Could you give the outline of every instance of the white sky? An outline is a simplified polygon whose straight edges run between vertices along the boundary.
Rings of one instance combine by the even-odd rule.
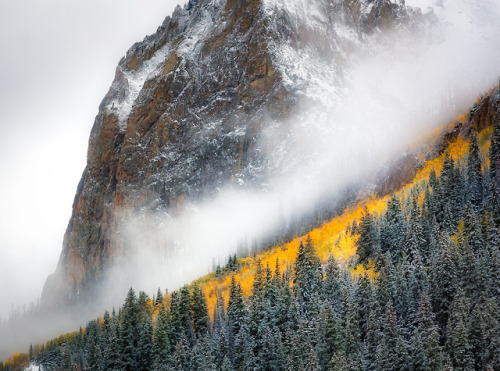
[[[154,32],[167,15],[171,14],[179,0],[0,0],[0,316],[5,319],[12,304],[19,305],[33,301],[40,295],[45,278],[55,269],[62,245],[63,235],[70,217],[74,194],[86,161],[87,141],[99,104],[111,84],[118,61],[133,43]]]

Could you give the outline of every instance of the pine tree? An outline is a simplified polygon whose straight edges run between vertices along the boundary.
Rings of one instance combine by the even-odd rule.
[[[207,333],[203,338],[198,340],[192,351],[192,370],[207,371],[216,371],[216,366],[214,362],[210,340]]]
[[[170,343],[168,335],[169,333],[168,329],[169,325],[169,316],[166,308],[162,302],[159,306],[159,310],[158,315],[156,321],[156,327],[154,333],[154,339],[152,351],[152,358],[153,366],[154,370],[159,370],[166,369],[169,362],[169,357]]]
[[[216,367],[221,368],[224,362],[224,358],[226,358],[230,354],[229,347],[229,335],[225,320],[218,326],[214,326],[214,330],[212,336],[212,350],[214,359],[214,363]]]
[[[446,332],[446,348],[451,357],[454,367],[465,370],[470,370],[474,369],[474,360],[472,352],[472,347],[469,341],[470,336],[468,319],[470,304],[463,289],[459,289],[454,299],[453,306],[448,322]]]
[[[95,339],[91,339],[88,351],[87,360],[87,365],[90,370],[95,371],[99,371],[104,370],[102,363],[102,358],[103,360],[101,349],[98,343],[97,345]]]
[[[404,316],[410,312],[410,290],[407,279],[409,275],[409,264],[406,258],[406,255],[404,255],[400,260],[396,270],[394,286],[395,290],[394,301],[393,305],[398,318],[405,318]]]
[[[157,306],[163,303],[163,294],[159,286],[157,292],[156,297],[155,306]]]
[[[489,214],[489,220],[490,228],[494,230],[500,226],[500,188],[494,180],[490,185],[488,194],[486,198],[486,208]]]
[[[427,293],[424,292],[420,302],[417,318],[417,326],[413,335],[412,346],[412,356],[413,366],[415,370],[435,370],[440,368],[442,363],[442,350],[439,344],[439,335],[438,328],[435,322],[435,315],[433,312],[431,303]]]
[[[330,303],[337,313],[340,311],[341,303],[341,292],[342,294],[340,283],[340,271],[336,260],[334,256],[330,253],[326,267],[325,272],[325,278],[323,282],[323,295],[324,299]]]
[[[169,337],[171,341],[171,346],[173,349],[184,333],[186,339],[191,345],[194,340],[194,336],[192,318],[190,307],[191,307],[191,295],[188,287],[184,286],[178,293],[172,294],[170,313],[171,311],[171,324],[170,329],[171,331]]]
[[[377,294],[378,304],[380,308],[385,308],[386,304],[390,301],[394,300],[395,294],[395,284],[394,280],[395,274],[395,270],[390,252],[383,255],[379,254],[376,262],[376,266],[379,274],[378,279],[378,287]]]
[[[252,286],[252,294],[249,300],[248,317],[248,323],[247,321],[249,339],[247,344],[247,351],[252,352],[254,356],[259,353],[262,346],[262,336],[267,325],[266,320],[265,291],[266,274],[259,258],[254,275],[254,280]],[[250,354],[246,354],[247,361],[258,362],[254,357],[248,358]],[[250,346],[251,343],[252,349],[248,349]]]
[[[193,325],[193,331],[197,338],[204,337],[208,332],[209,324],[209,320],[208,309],[205,295],[197,283],[194,283],[192,290],[192,299],[190,308]]]
[[[406,221],[402,208],[400,199],[394,195],[389,202],[384,218],[384,222],[381,227],[381,249],[383,253],[390,252],[394,258],[395,257],[400,255],[402,246]],[[385,238],[384,246],[382,246],[382,238]]]
[[[498,311],[497,303],[486,295],[484,295],[474,309],[470,317],[469,328],[469,340],[475,360],[475,369],[486,369],[490,366],[495,365],[495,357],[500,350],[500,315]]]
[[[152,319],[150,315],[147,310],[143,310],[139,315],[138,323],[137,346],[136,350],[137,370],[146,371],[151,369],[152,360],[153,338],[153,328]]]
[[[261,369],[268,370],[272,370],[276,371],[281,370],[285,360],[284,350],[281,338],[281,334],[279,330],[275,327],[272,328],[268,327],[264,330],[263,339],[263,344],[261,352],[258,355],[258,362],[257,362]]]
[[[308,353],[307,356],[307,362],[306,362],[304,370],[307,371],[321,371],[321,369],[315,349],[314,349],[311,345]]]
[[[217,290],[216,297],[216,306],[215,304],[213,319],[214,317],[213,326],[214,331],[220,330],[225,327],[226,318],[224,304],[224,300],[222,296],[222,292],[219,290]]]
[[[243,295],[241,287],[239,283],[236,283],[234,276],[232,276],[230,288],[228,304],[227,311],[228,320],[232,334],[235,335],[238,333],[243,326],[245,321],[245,307],[243,301]]]
[[[490,148],[489,150],[490,170],[490,174],[493,182],[498,186],[500,183],[500,110],[497,110],[496,115],[494,121],[494,130],[492,135]]]
[[[357,241],[357,253],[359,257],[359,262],[363,264],[367,263],[369,258],[372,257],[375,251],[376,242],[375,227],[373,218],[366,209],[364,214],[361,218],[360,223],[358,229],[359,237]]]
[[[483,183],[482,166],[481,153],[479,148],[478,137],[476,132],[472,130],[468,151],[469,155],[467,165],[468,194],[470,201],[476,210],[478,209],[482,202],[483,196]]]
[[[489,262],[490,281],[488,286],[490,290],[492,297],[496,299],[500,306],[500,285],[497,283],[500,282],[500,246],[491,243],[490,247],[488,263]]]
[[[225,356],[221,367],[220,370],[223,371],[232,371],[233,369],[230,360]]]
[[[61,368],[64,370],[71,370],[72,368],[72,361],[70,351],[66,347],[63,351],[63,357],[61,365]],[[101,368],[102,370],[102,359],[100,363]]]
[[[278,302],[276,310],[276,318],[275,323],[280,329],[282,333],[285,333],[287,330],[296,329],[298,322],[298,309],[295,302],[292,297],[292,292],[290,288],[289,282],[284,278],[278,298]]]
[[[371,308],[368,320],[366,334],[364,340],[363,347],[363,351],[365,362],[364,369],[372,371],[373,370],[377,370],[377,347],[380,341],[380,326],[374,303],[376,302],[372,299],[372,308]]]
[[[104,353],[107,355],[104,360],[105,364],[105,370],[122,370],[121,358],[120,341],[119,329],[117,325],[115,327],[113,324],[111,331],[111,337],[110,337],[108,350]],[[117,319],[117,316],[112,317]]]
[[[342,314],[341,321],[342,319],[342,324],[344,344],[343,349],[346,354],[353,354],[357,353],[360,349],[360,335],[359,320],[352,296],[345,287],[343,290]]]
[[[301,299],[299,304],[303,315],[307,316],[308,306],[315,291],[319,293],[322,285],[322,272],[321,263],[312,244],[312,242],[309,237],[304,244],[300,243],[294,269],[294,290],[297,295]]]
[[[188,340],[185,333],[183,333],[180,339],[175,346],[175,350],[173,356],[175,368],[173,369],[180,371],[191,371],[193,368],[191,357],[191,350],[189,346]]]
[[[373,288],[371,282],[365,273],[359,277],[357,284],[357,288],[354,294],[354,299],[355,307],[357,311],[357,315],[359,326],[361,339],[364,339],[367,331],[368,326],[369,314],[371,310],[371,299],[373,292]]]
[[[243,332],[245,324],[246,312],[245,306],[243,300],[243,295],[241,287],[239,283],[236,283],[234,276],[232,276],[231,280],[227,310],[227,314],[229,333],[229,345],[230,357],[233,364],[240,365],[243,361],[244,344],[242,331]]]
[[[464,236],[467,240],[469,245],[475,253],[480,252],[485,246],[485,240],[483,237],[483,232],[481,227],[481,223],[476,212],[475,212],[472,204],[468,203],[465,209],[464,224],[464,228],[463,232]]]
[[[449,315],[451,306],[457,290],[459,281],[458,273],[458,263],[454,253],[455,247],[453,242],[447,241],[443,243],[440,251],[437,251],[437,256],[434,260],[430,270],[430,276],[431,288],[430,295],[436,315],[438,324],[441,328],[445,328]]]
[[[339,345],[341,334],[340,327],[336,318],[331,304],[328,302],[321,307],[318,321],[317,332],[318,356],[318,361],[322,369],[327,369],[329,363],[331,358],[336,351],[339,350]]]
[[[460,243],[459,248],[461,249],[461,253],[459,255],[459,274],[461,287],[465,291],[467,296],[473,298],[475,294],[480,295],[476,290],[478,278],[476,276],[476,272],[477,272],[475,264],[476,260],[476,257],[467,240],[462,240],[462,239],[458,242]]]
[[[137,366],[136,351],[138,339],[137,334],[138,334],[137,315],[138,312],[137,301],[134,290],[131,287],[128,292],[122,312],[122,320],[120,328],[120,347],[122,368],[128,371],[137,370]]]
[[[278,304],[280,285],[279,262],[277,259],[276,264],[274,277],[267,263],[266,270],[266,275],[264,295],[265,301],[265,320],[268,325],[272,326],[276,325]]]
[[[330,361],[328,370],[335,371],[343,371],[350,370],[351,368],[349,363],[344,353],[340,353],[338,352],[333,355]]]
[[[405,342],[401,335],[401,331],[397,319],[396,314],[393,309],[391,302],[389,302],[386,307],[386,312],[382,335],[382,339],[378,350],[379,368],[385,370],[409,370],[410,368],[408,350]]]

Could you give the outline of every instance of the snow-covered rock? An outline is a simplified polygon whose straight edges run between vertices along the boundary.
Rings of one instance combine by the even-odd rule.
[[[349,66],[374,45],[386,46],[389,32],[418,32],[431,17],[425,18],[421,11],[408,8],[401,2],[362,0],[191,0],[182,8],[178,6],[171,18],[167,17],[155,34],[132,46],[117,67],[115,80],[101,104],[90,135],[87,165],[78,188],[57,271],[47,280],[41,302],[51,302],[54,298],[76,302],[87,297],[115,260],[126,255],[129,242],[123,232],[123,220],[141,211],[168,218],[205,197],[214,197],[229,184],[241,189],[278,187],[269,180],[285,172],[295,171],[313,159],[308,154],[333,132],[340,136],[348,128],[297,125],[292,132],[288,118],[311,114],[328,115],[326,107],[340,100],[349,80]],[[161,248],[181,251],[183,247],[165,246],[165,241],[157,241]],[[319,133],[308,141],[302,134],[308,131]]]

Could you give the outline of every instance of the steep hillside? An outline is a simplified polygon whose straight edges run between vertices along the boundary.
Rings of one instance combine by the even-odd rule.
[[[467,163],[468,147],[471,133],[480,133],[481,152],[486,166],[490,166],[488,152],[495,119],[500,121],[500,90],[493,89],[490,93],[478,101],[466,115],[459,115],[452,123],[441,129],[437,138],[435,131],[422,138],[411,153],[416,158],[420,158],[420,166],[413,166],[413,160],[397,170],[403,174],[394,182],[394,177],[387,177],[384,171],[377,179],[379,188],[388,188],[393,190],[388,193],[377,196],[373,194],[365,198],[361,198],[354,204],[345,209],[342,214],[307,234],[256,256],[239,259],[240,268],[234,273],[231,269],[220,279],[214,273],[197,281],[204,290],[211,310],[215,308],[217,291],[221,293],[226,301],[229,295],[230,282],[233,276],[239,281],[245,295],[250,295],[256,265],[260,264],[274,268],[279,261],[280,272],[290,269],[295,261],[300,243],[309,237],[323,265],[332,254],[340,266],[350,266],[352,273],[358,276],[366,273],[371,279],[376,278],[373,261],[352,265],[358,261],[357,242],[359,235],[352,226],[360,223],[364,215],[381,216],[387,211],[388,204],[394,199],[409,200],[417,193],[420,205],[423,201],[425,185],[429,182],[430,173],[440,174],[447,154],[457,163]],[[498,181],[500,164],[497,164],[495,173]],[[400,182],[404,182],[403,186],[399,188]]]
[[[496,181],[500,167],[500,89],[476,103],[467,115],[460,116],[436,137],[434,133],[419,143],[418,148],[427,158],[404,187],[384,197],[366,199],[346,209],[343,214],[304,236],[256,256],[230,261],[228,265],[165,297],[159,291],[156,298],[150,299],[143,292],[137,298],[131,289],[119,316],[107,314],[99,321],[91,321],[85,330],[47,342],[46,347],[36,346],[30,356],[17,355],[11,360],[25,365],[28,359],[45,367],[65,365],[108,368],[123,362],[139,369],[260,369],[273,364],[275,369],[306,370],[306,364],[315,365],[316,369],[352,370],[373,368],[383,370],[396,369],[445,368],[494,369],[499,366],[500,317],[495,309],[500,303],[500,194]],[[126,351],[127,341],[135,341],[134,352]]]
[[[211,197],[228,184],[240,189],[264,187],[270,176],[297,165],[292,162],[284,165],[298,138],[288,139],[286,118],[298,109],[298,104],[304,95],[314,98],[321,90],[307,91],[320,81],[334,87],[342,84],[342,69],[368,44],[383,43],[384,32],[397,28],[399,32],[413,32],[434,19],[430,16],[424,17],[421,12],[387,0],[374,2],[368,0],[336,1],[317,0],[303,4],[299,1],[243,0],[192,0],[165,20],[155,33],[132,47],[118,65],[114,82],[101,104],[90,136],[87,164],[78,187],[56,272],[46,280],[41,303],[83,301],[121,258],[126,257],[133,244],[126,232],[128,219],[146,214],[150,217],[167,219],[176,215],[188,205],[207,196]],[[174,242],[151,238],[154,245],[163,246],[167,254],[174,253]],[[280,151],[276,151],[264,138],[268,135],[281,138]]]

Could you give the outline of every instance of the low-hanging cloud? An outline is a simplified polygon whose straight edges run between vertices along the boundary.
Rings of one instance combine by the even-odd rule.
[[[299,98],[297,110],[285,121],[269,122],[260,139],[260,148],[266,155],[272,172],[259,188],[240,187],[229,184],[211,198],[197,202],[186,201],[183,208],[174,214],[160,213],[140,213],[123,215],[122,222],[115,235],[125,253],[108,272],[101,309],[121,304],[128,287],[153,292],[158,288],[173,290],[211,270],[214,264],[224,264],[229,254],[248,252],[276,238],[276,231],[307,214],[325,199],[333,197],[405,149],[412,138],[436,126],[447,122],[470,106],[476,97],[498,82],[500,54],[500,26],[496,20],[500,19],[500,5],[492,0],[477,2],[462,0],[446,0],[440,5],[431,0],[406,0],[407,5],[418,5],[427,13],[426,4],[432,5],[440,22],[423,34],[385,35],[382,44],[375,37],[366,39],[357,52],[340,71],[334,60],[326,58],[314,49],[295,50],[288,45],[282,45],[281,60],[293,63],[281,72],[296,73],[304,82],[296,93]]]
[[[283,50],[298,55],[286,55],[281,59],[293,61],[294,65],[284,72],[289,73],[294,68],[308,79],[297,94],[300,108],[285,122],[269,122],[260,139],[262,147],[274,171],[258,190],[229,185],[211,199],[195,203],[186,202],[182,211],[175,215],[161,214],[144,214],[127,217],[119,233],[131,256],[112,273],[112,277],[122,276],[125,283],[117,297],[121,301],[125,287],[130,285],[151,292],[159,286],[173,290],[211,270],[214,262],[224,264],[228,256],[242,249],[248,251],[269,237],[293,219],[309,212],[326,198],[331,197],[368,174],[394,156],[404,151],[414,137],[447,122],[470,107],[477,96],[496,84],[499,75],[500,45],[495,41],[500,39],[499,6],[495,1],[485,1],[480,4],[466,0],[454,1],[448,0],[440,3],[429,1],[439,22],[425,32],[385,35],[382,43],[368,38],[339,76],[338,67],[326,58],[317,58],[314,50],[286,50],[290,45],[283,45]],[[405,3],[422,7],[423,14],[429,11],[424,1],[414,0]]]

